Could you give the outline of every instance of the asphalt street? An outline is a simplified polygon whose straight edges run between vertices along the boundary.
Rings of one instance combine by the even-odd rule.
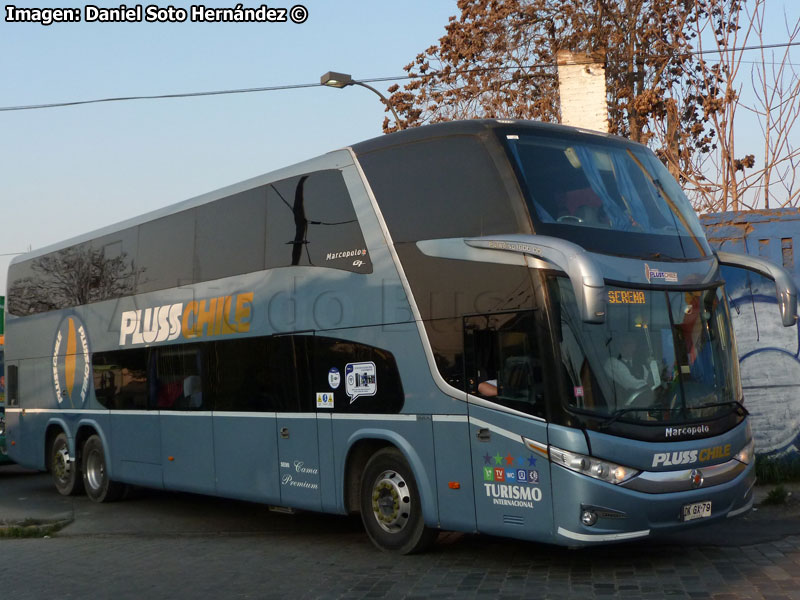
[[[358,519],[309,513],[290,515],[269,512],[265,506],[186,494],[139,491],[121,502],[96,505],[84,497],[64,498],[53,489],[49,476],[10,466],[0,468],[0,523],[59,521],[69,523],[49,538],[0,538],[0,598],[27,599],[54,598],[199,598],[633,598],[800,599],[800,501],[794,496],[782,507],[760,506],[756,511],[725,523],[634,543],[577,550],[479,535],[444,533],[429,553],[413,556],[397,556],[377,551],[369,542]]]

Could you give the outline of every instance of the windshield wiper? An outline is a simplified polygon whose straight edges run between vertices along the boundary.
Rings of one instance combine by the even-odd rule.
[[[663,410],[652,407],[629,407],[616,410],[605,420],[598,425],[598,428],[603,429],[607,428],[625,414],[632,412],[650,411],[657,410]]]
[[[691,407],[686,407],[690,410],[699,410],[701,409],[735,405],[739,416],[748,416],[750,413],[742,403],[738,401],[725,401],[727,402],[708,403],[697,406]]]
[[[616,410],[606,419],[598,425],[598,429],[606,429],[615,422],[622,416],[628,413],[645,411],[674,412],[682,410],[682,408],[670,409],[651,407],[629,407]],[[741,402],[737,401],[726,401],[728,402],[708,403],[694,407],[686,407],[690,410],[696,410],[724,406],[735,406],[739,415],[744,417],[749,415],[749,412]]]

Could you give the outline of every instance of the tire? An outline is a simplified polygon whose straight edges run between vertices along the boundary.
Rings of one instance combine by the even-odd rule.
[[[68,438],[64,432],[57,434],[50,447],[49,456],[49,468],[55,487],[60,494],[65,496],[78,495],[83,492],[82,478],[80,471],[80,463],[75,457],[70,455]]]
[[[403,455],[394,447],[379,449],[366,464],[362,477],[360,496],[361,517],[366,531],[372,542],[381,550],[402,554],[409,554],[424,551],[435,539],[439,532],[425,526],[418,489],[411,470]]]
[[[98,503],[111,502],[119,499],[125,491],[125,485],[111,481],[108,476],[106,460],[102,442],[98,435],[92,435],[85,442],[82,453],[82,472],[84,488],[88,497],[93,501]]]

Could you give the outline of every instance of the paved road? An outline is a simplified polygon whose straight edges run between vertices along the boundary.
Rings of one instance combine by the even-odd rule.
[[[4,466],[0,470],[0,521],[27,515],[36,518],[73,518],[74,522],[49,539],[0,539],[0,598],[16,600],[50,598],[178,599],[217,598],[714,598],[720,600],[752,598],[800,599],[800,510],[797,503],[790,509],[763,509],[725,525],[633,544],[574,550],[484,536],[443,534],[432,551],[420,556],[398,557],[374,550],[356,519],[306,513],[292,516],[268,512],[263,506],[190,495],[146,492],[119,503],[96,505],[84,498],[61,498],[53,489],[47,476]]]

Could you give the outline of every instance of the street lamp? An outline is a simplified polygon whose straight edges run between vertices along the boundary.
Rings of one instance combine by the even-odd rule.
[[[397,126],[400,130],[404,128],[394,108],[387,98],[376,89],[371,86],[359,81],[353,80],[351,75],[329,71],[320,77],[320,84],[326,86],[340,89],[352,85],[358,85],[370,90],[379,96],[381,100],[391,111],[394,116]]]

